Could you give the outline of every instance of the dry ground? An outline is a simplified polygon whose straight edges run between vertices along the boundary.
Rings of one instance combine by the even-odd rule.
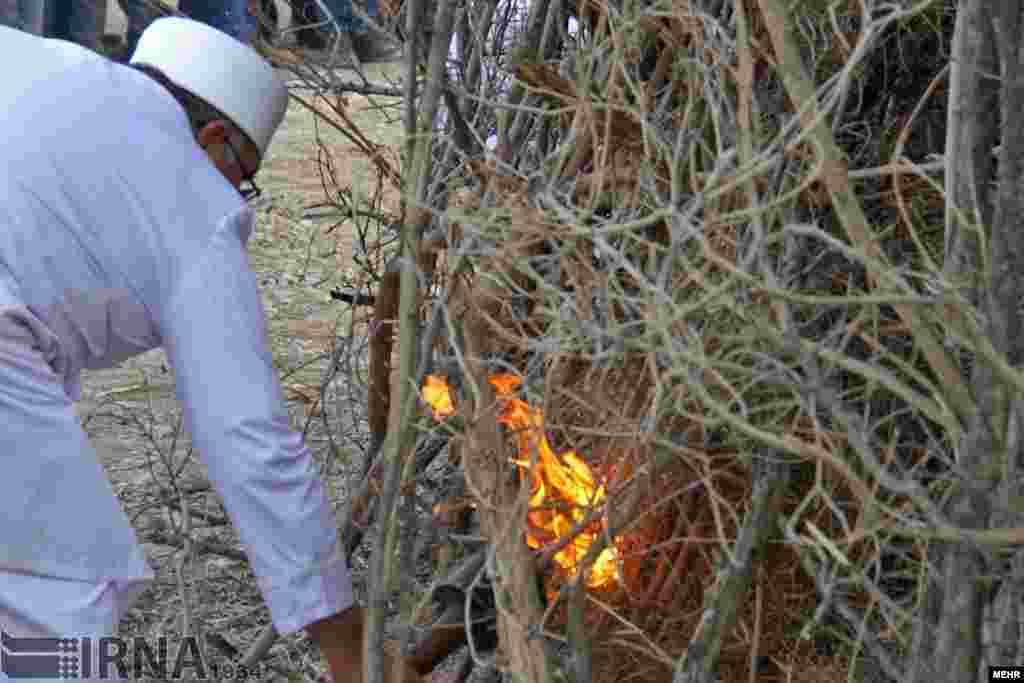
[[[186,495],[194,535],[226,550],[228,557],[206,554],[186,565],[182,582],[177,571],[184,554],[173,542],[182,517],[159,497],[178,497],[173,485],[202,489],[205,484],[201,460],[189,452],[187,438],[178,431],[180,407],[174,397],[173,373],[167,370],[165,355],[160,349],[131,360],[119,368],[85,374],[83,400],[77,408],[123,503],[145,544],[158,579],[121,623],[125,635],[180,635],[186,618],[244,650],[268,622],[268,614],[244,564],[229,557],[240,548],[215,495],[200,491]],[[362,460],[362,400],[358,385],[341,376],[327,387],[329,430],[309,402],[329,365],[324,357],[351,322],[351,315],[328,296],[342,270],[350,266],[352,225],[310,216],[309,206],[323,201],[323,190],[314,150],[315,117],[294,102],[257,178],[265,194],[259,201],[259,219],[249,245],[251,264],[259,279],[267,314],[274,361],[281,373],[296,427],[306,431],[306,440],[323,472],[333,501],[339,507]],[[314,681],[323,667],[302,634],[280,639],[271,652],[263,680]],[[319,127],[322,139],[335,158],[336,176],[342,186],[351,185],[355,192],[365,192],[370,166],[357,156],[339,133]],[[381,143],[398,144],[402,133],[375,106],[387,101],[351,96],[348,111],[371,139]],[[369,77],[379,81],[398,70],[398,64],[369,65]],[[360,569],[355,568],[357,591],[363,586]]]

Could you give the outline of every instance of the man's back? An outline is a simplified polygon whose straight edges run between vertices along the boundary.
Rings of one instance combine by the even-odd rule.
[[[68,391],[76,399],[79,369],[106,367],[160,344],[159,329],[163,307],[226,216],[244,209],[240,198],[207,160],[193,139],[185,114],[166,91],[143,74],[100,58],[70,43],[46,40],[0,28],[0,61],[7,50],[16,50],[27,67],[16,74],[0,105],[0,129],[9,132],[0,152],[0,264],[18,284],[25,305],[59,340],[57,365],[64,368]]]
[[[34,35],[0,25],[0,64],[4,64],[3,87],[0,91],[0,111],[5,111],[31,88],[45,83],[46,79],[69,69],[82,61],[101,59],[94,53],[67,41],[43,40]]]
[[[230,125],[223,118],[204,123],[195,134],[182,106],[192,106],[176,86],[233,116],[262,155],[287,106],[287,91],[259,55],[216,31],[181,18],[156,21],[139,42],[144,64],[160,71],[169,84],[141,72],[43,42],[28,42],[0,32],[0,59],[16,58],[26,66],[0,107],[0,128],[8,138],[0,146],[0,434],[0,628],[5,625],[5,609],[39,622],[56,616],[27,596],[13,595],[4,578],[19,573],[91,583],[100,591],[111,582],[150,578],[144,555],[72,407],[80,368],[106,367],[125,357],[160,344],[165,349],[192,442],[242,541],[277,629],[285,634],[344,611],[353,604],[351,579],[338,544],[335,520],[310,452],[291,423],[268,345],[262,300],[245,248],[256,217],[242,199],[233,176],[240,169],[210,136]],[[103,636],[113,629],[108,615],[89,628]],[[349,672],[340,655],[333,658],[335,670]],[[53,623],[53,633],[68,633],[68,625]]]
[[[0,571],[23,571],[84,580],[98,577],[140,579],[148,573],[133,534],[96,460],[84,455],[91,452],[69,405],[78,395],[81,369],[104,368],[163,344],[165,331],[182,322],[182,283],[207,252],[216,233],[225,226],[240,239],[251,224],[251,211],[196,145],[184,111],[161,86],[137,71],[100,58],[77,46],[0,28],[0,61],[12,75],[4,83],[0,122],[6,138],[0,148],[0,422],[0,457],[7,457],[0,483],[0,516],[5,520],[4,542],[0,547]],[[177,304],[175,321],[167,320],[171,300]]]

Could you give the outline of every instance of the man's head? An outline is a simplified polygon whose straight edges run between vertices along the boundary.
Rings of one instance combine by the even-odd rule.
[[[157,20],[144,32],[131,59],[132,66],[154,78],[170,91],[186,111],[198,142],[225,177],[244,194],[243,181],[252,181],[273,135],[283,118],[288,100],[286,87],[270,66],[258,53],[227,35],[202,23],[176,17]]]

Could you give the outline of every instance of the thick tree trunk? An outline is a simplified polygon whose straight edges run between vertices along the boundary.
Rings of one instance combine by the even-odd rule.
[[[979,303],[976,278],[981,258],[977,229],[991,224],[992,208],[988,187],[995,166],[992,152],[998,137],[998,128],[993,120],[998,104],[998,82],[990,77],[998,72],[999,67],[992,30],[991,14],[995,4],[990,0],[965,0],[959,9],[954,37],[947,120],[946,163],[946,211],[945,268],[947,276],[968,285],[968,299],[975,304]]]
[[[1022,3],[969,0],[961,9],[955,36],[947,150],[947,272],[964,281],[970,299],[983,313],[982,335],[1011,366],[1019,366],[1022,357],[1019,303],[1024,292],[1024,246],[1019,238],[1024,206],[1019,187],[1024,175],[1024,131],[1017,120],[1024,101],[1023,41],[1020,35]],[[949,545],[942,571],[942,612],[933,653],[918,651],[915,659],[934,663],[934,669],[915,680],[969,681],[986,679],[983,663],[1010,664],[1019,657],[1016,617],[1024,567],[1019,560],[1010,562],[992,610],[993,626],[986,628],[986,604],[991,593],[987,578],[999,571],[995,554],[962,542]],[[993,365],[979,361],[970,380],[977,409],[958,453],[957,463],[963,477],[949,501],[949,520],[962,529],[980,529],[1017,525],[1020,515],[1011,504],[1019,484],[1020,443],[1017,422],[1021,399]],[[1001,140],[996,191],[991,190],[994,165],[993,146]],[[987,228],[989,240],[979,239]]]

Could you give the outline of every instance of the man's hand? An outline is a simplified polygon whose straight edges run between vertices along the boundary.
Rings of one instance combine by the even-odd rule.
[[[361,683],[363,679],[363,663],[362,658],[363,644],[364,614],[361,607],[355,605],[349,609],[311,624],[307,628],[307,632],[316,643],[326,660],[334,683]],[[421,679],[415,670],[405,664],[402,658],[385,651],[385,683],[420,683]]]
[[[335,683],[360,683],[362,679],[362,650],[363,612],[359,606],[354,606],[349,609],[311,624],[307,628],[310,637],[314,640],[327,661],[330,672]]]

